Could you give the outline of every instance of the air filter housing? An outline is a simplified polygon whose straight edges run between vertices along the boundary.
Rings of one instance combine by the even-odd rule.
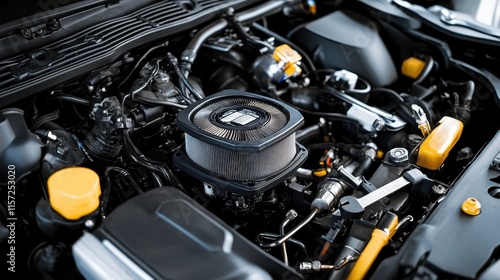
[[[258,95],[235,90],[227,90],[208,97],[193,104],[178,114],[177,119],[178,126],[185,132],[185,145],[178,150],[174,157],[174,164],[187,173],[215,187],[234,193],[245,195],[254,195],[259,194],[275,185],[295,171],[305,160],[307,156],[307,150],[295,142],[295,132],[303,123],[303,118],[297,110],[279,101]]]

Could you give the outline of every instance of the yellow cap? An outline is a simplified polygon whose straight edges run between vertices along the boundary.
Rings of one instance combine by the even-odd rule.
[[[301,60],[302,57],[295,51],[289,46],[286,43],[275,48],[275,50],[273,54],[273,56],[276,61],[282,61],[288,63],[293,64]]]
[[[284,62],[284,71],[287,76],[299,75],[302,71],[300,67],[296,64],[303,58],[298,53],[289,46],[286,43],[275,48],[273,55],[273,58],[278,62]]]
[[[462,211],[467,214],[473,216],[480,214],[481,209],[481,205],[477,199],[473,198],[469,198],[465,200],[461,207]]]
[[[401,69],[402,74],[408,77],[415,79],[418,77],[426,65],[425,62],[415,57],[411,57],[405,60],[404,59]]]
[[[298,65],[294,64],[289,64],[285,69],[284,71],[287,76],[291,76],[295,74],[298,75],[300,75],[302,72],[301,68]]]
[[[90,169],[82,167],[71,167],[57,171],[50,176],[47,183],[50,205],[55,211],[68,220],[76,220],[95,211],[99,206],[99,197],[101,193],[99,178],[96,172]]]
[[[329,172],[329,170],[327,169],[317,169],[313,171],[313,175],[317,177],[322,177],[326,176]]]

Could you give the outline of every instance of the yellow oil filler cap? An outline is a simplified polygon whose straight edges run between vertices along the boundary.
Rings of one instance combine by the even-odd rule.
[[[443,164],[449,153],[461,136],[464,126],[462,122],[453,118],[445,116],[440,121],[437,126],[432,131],[423,141],[419,148],[417,161],[417,165],[432,170],[436,170]]]
[[[461,207],[462,211],[467,214],[473,216],[479,215],[481,211],[481,205],[477,199],[473,198],[469,198],[465,200]]]
[[[99,206],[99,198],[101,191],[99,177],[93,170],[83,167],[69,167],[58,171],[52,174],[47,181],[48,192],[50,205],[55,211],[68,220],[76,220],[95,211]]]
[[[403,61],[401,68],[401,73],[406,76],[415,79],[417,78],[425,67],[426,63],[424,61],[419,59],[415,57],[411,57]]]

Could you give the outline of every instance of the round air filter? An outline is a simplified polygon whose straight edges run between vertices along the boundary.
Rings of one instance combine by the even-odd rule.
[[[193,104],[178,114],[177,121],[180,128],[186,132],[185,139],[185,154],[190,161],[203,169],[205,173],[211,173],[226,180],[249,181],[258,181],[278,174],[297,161],[297,154],[303,150],[295,141],[295,132],[303,123],[303,118],[299,112],[291,107],[279,101],[258,95],[234,90],[227,90],[208,97]]]

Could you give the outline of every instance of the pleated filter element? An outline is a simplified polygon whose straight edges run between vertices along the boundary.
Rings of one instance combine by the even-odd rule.
[[[199,140],[188,135],[186,137],[186,150],[188,157],[202,167],[210,171],[229,179],[236,180],[257,180],[274,174],[281,170],[289,164],[296,155],[295,135],[292,134],[279,143],[259,153],[236,151],[221,148]]]
[[[242,182],[259,181],[275,181],[268,179],[295,171],[308,155],[304,148],[295,142],[295,132],[303,123],[303,118],[297,110],[279,101],[255,94],[234,90],[227,90],[198,101],[179,113],[177,117],[178,126],[185,132],[185,145],[178,155],[185,154],[186,158],[179,156],[174,158],[174,163],[181,169],[204,181],[215,182],[223,187],[232,188],[225,185],[224,180],[230,181],[233,186],[236,181]],[[242,186],[239,190],[244,189],[245,193],[252,192],[249,187]],[[261,186],[257,187],[262,190],[269,186]]]

